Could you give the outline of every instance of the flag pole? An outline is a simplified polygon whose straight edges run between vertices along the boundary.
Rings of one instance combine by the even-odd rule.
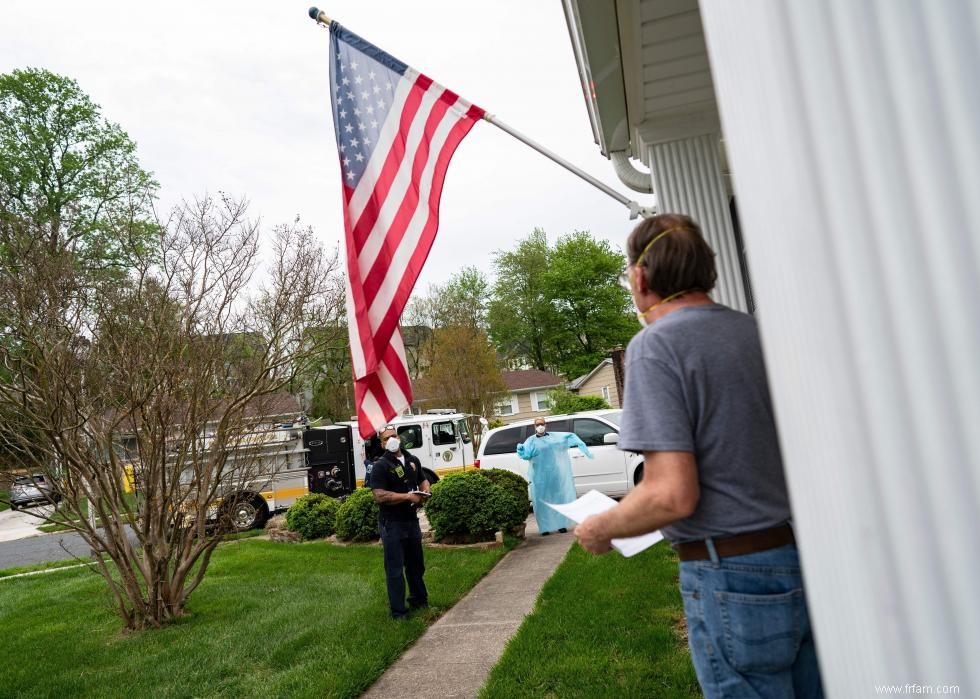
[[[647,218],[656,213],[652,208],[640,206],[638,202],[630,199],[553,152],[498,119],[493,115],[486,113],[484,119],[522,142],[563,167],[627,207],[630,211],[630,219],[634,219],[640,216]]]
[[[592,185],[625,206],[630,210],[630,220],[640,217],[647,218],[655,214],[655,209],[648,207],[644,207],[587,173],[570,162],[501,121],[489,113],[485,113],[483,119],[490,123],[527,145]],[[315,7],[310,7],[308,13],[310,17],[320,24],[329,26],[332,20],[323,12]]]

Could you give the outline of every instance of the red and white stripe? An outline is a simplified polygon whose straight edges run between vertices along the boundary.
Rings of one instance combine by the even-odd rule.
[[[411,405],[412,393],[403,341],[398,322],[432,246],[438,227],[438,208],[446,171],[457,146],[484,112],[409,67],[394,90],[392,107],[379,135],[377,144],[356,189],[344,188],[346,244],[348,271],[347,308],[360,435],[366,438]]]

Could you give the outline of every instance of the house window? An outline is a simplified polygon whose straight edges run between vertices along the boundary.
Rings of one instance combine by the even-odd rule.
[[[534,392],[531,394],[532,410],[536,412],[547,411],[550,409],[550,398],[546,392]]]
[[[499,416],[508,416],[513,415],[519,412],[518,400],[516,395],[511,395],[495,405],[495,414]]]
[[[601,389],[602,398],[608,403],[610,400],[610,395],[609,386],[605,384]]]

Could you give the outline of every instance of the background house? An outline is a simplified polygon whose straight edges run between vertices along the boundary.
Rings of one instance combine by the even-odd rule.
[[[495,417],[506,423],[548,414],[550,407],[548,392],[565,384],[564,380],[559,376],[550,372],[535,369],[503,371],[502,376],[508,393],[499,400],[495,407]]]
[[[569,390],[581,396],[597,396],[602,398],[613,408],[621,408],[621,398],[618,391],[612,359],[607,358],[603,360],[589,373],[579,377],[568,384]]]

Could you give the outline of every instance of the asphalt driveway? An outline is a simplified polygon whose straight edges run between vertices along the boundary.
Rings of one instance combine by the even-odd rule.
[[[70,531],[48,534],[40,533],[35,527],[45,522],[30,513],[41,513],[44,506],[38,506],[24,510],[0,512],[0,569],[32,565],[42,563],[90,557],[90,549],[80,535]],[[133,532],[129,532],[130,538],[134,538]]]
[[[73,532],[62,532],[0,542],[0,569],[32,565],[49,562],[89,557],[90,553],[89,547],[79,535]]]

